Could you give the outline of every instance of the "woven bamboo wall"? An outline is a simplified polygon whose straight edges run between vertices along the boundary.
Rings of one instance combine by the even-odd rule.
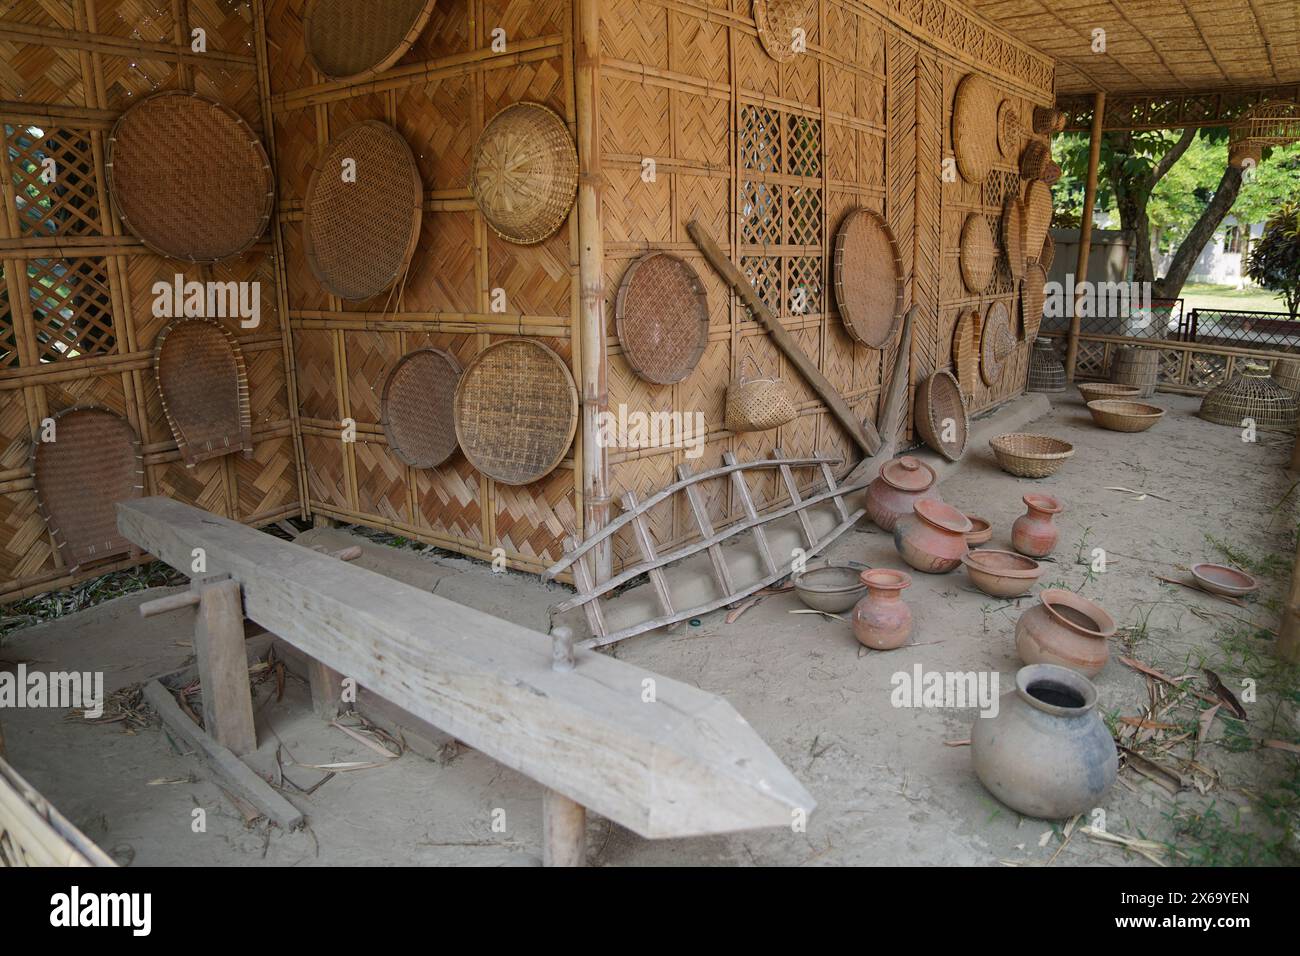
[[[950,125],[955,85],[966,72],[981,72],[1028,117],[1034,103],[1051,103],[1051,64],[954,5],[916,0],[810,0],[816,17],[806,53],[778,63],[759,44],[750,0],[609,0],[602,4],[601,117],[610,409],[625,404],[630,411],[703,411],[710,431],[703,456],[691,462],[681,449],[610,450],[610,492],[645,494],[670,482],[683,461],[700,470],[719,465],[728,450],[742,460],[767,456],[775,445],[791,456],[819,451],[857,461],[856,447],[696,250],[685,229],[692,217],[702,220],[860,416],[873,418],[890,354],[852,342],[835,310],[831,249],[840,221],[856,205],[882,212],[899,242],[908,279],[906,306],[919,305],[912,348],[912,382],[951,364],[951,335],[959,310],[1002,300],[1015,307],[1008,275],[985,298],[964,295],[956,257],[960,225],[969,210],[998,215],[1004,193],[1017,180],[1011,163],[1000,165],[985,185],[942,181],[942,159],[952,156]],[[672,250],[692,263],[707,287],[712,315],[708,349],[693,375],[676,386],[657,387],[634,376],[620,352],[613,320],[614,294],[630,262],[650,248]],[[801,415],[778,431],[733,435],[723,428],[725,387],[749,357],[767,374],[779,375],[798,391]],[[686,501],[653,509],[649,524],[660,548],[695,536]],[[971,407],[976,411],[1024,390],[1029,345],[1021,343],[996,389],[979,386]],[[726,483],[710,481],[708,507],[716,525],[740,517]],[[805,315],[791,315],[791,291],[807,288],[811,307]],[[630,535],[615,539],[616,565],[637,553]],[[769,504],[779,500],[774,474],[760,492]],[[645,158],[655,159],[655,183],[640,176]]]
[[[153,255],[123,228],[105,188],[104,145],[115,118],[135,101],[159,89],[196,90],[233,108],[262,136],[265,128],[257,56],[257,17],[251,3],[232,0],[8,0],[0,4],[0,121],[7,149],[0,150],[0,176],[5,208],[0,218],[3,281],[0,285],[0,601],[65,586],[77,579],[64,568],[37,511],[26,459],[31,440],[42,419],[71,405],[97,403],[125,416],[140,435],[146,457],[146,494],[164,494],[249,523],[261,524],[300,512],[302,500],[292,423],[286,326],[281,317],[273,244],[269,235],[243,256],[214,267],[197,267]],[[249,372],[255,452],[251,461],[235,454],[185,468],[158,399],[151,362],[155,337],[169,320],[152,316],[152,285],[180,273],[188,280],[261,281],[261,324],[253,330],[227,324],[240,341]],[[55,157],[60,173],[56,186],[40,181],[40,160]],[[191,30],[206,30],[207,53],[191,53]]]

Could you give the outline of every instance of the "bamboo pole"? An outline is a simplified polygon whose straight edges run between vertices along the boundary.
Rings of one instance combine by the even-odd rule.
[[[1277,656],[1292,663],[1300,663],[1300,542],[1298,544],[1293,571],[1278,633],[1276,648]],[[1293,452],[1289,467],[1292,474],[1300,474],[1300,435],[1293,444]]]
[[[1078,253],[1075,271],[1075,283],[1080,284],[1087,280],[1087,276],[1094,208],[1096,196],[1098,171],[1106,95],[1104,91],[1099,91],[1094,95],[1093,117],[1090,138],[1090,149],[1085,194],[1081,217]],[[1081,321],[1078,305],[1082,292],[1081,288],[1072,307],[1066,361],[1067,382],[1073,382],[1075,377]]]

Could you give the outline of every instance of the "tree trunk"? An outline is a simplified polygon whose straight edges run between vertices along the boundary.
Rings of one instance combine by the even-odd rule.
[[[1196,261],[1216,230],[1233,206],[1242,185],[1242,169],[1230,164],[1225,170],[1212,198],[1197,221],[1177,249],[1166,274],[1154,283],[1153,297],[1160,299],[1173,299],[1178,297]]]

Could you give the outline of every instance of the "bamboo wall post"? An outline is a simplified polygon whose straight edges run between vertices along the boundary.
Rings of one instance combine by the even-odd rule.
[[[1095,201],[1106,95],[1103,90],[1095,94],[1094,100],[1087,179],[1080,225],[1079,245],[1075,273],[1076,284],[1086,282]],[[1078,305],[1082,292],[1081,288],[1072,307],[1066,361],[1067,382],[1073,382],[1075,377],[1081,321]]]

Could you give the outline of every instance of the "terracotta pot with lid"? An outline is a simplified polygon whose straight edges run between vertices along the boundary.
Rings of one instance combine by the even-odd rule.
[[[946,573],[956,569],[969,551],[966,536],[973,528],[969,519],[955,508],[942,502],[929,499],[921,499],[915,503],[913,513],[899,518],[894,529],[895,545],[905,562],[917,570],[927,573]]]
[[[884,530],[893,531],[899,518],[911,514],[917,501],[925,499],[942,501],[935,486],[937,476],[929,466],[912,456],[903,456],[885,464],[876,479],[870,483],[866,491],[866,511],[871,520]]]
[[[1045,589],[1039,593],[1039,603],[1021,615],[1016,627],[1016,643],[1019,656],[1024,664],[1051,664],[1063,666],[1089,677],[1095,676],[1103,670],[1109,658],[1108,640],[1117,633],[1117,626],[1112,616],[1097,604],[1071,591],[1062,589]]]

